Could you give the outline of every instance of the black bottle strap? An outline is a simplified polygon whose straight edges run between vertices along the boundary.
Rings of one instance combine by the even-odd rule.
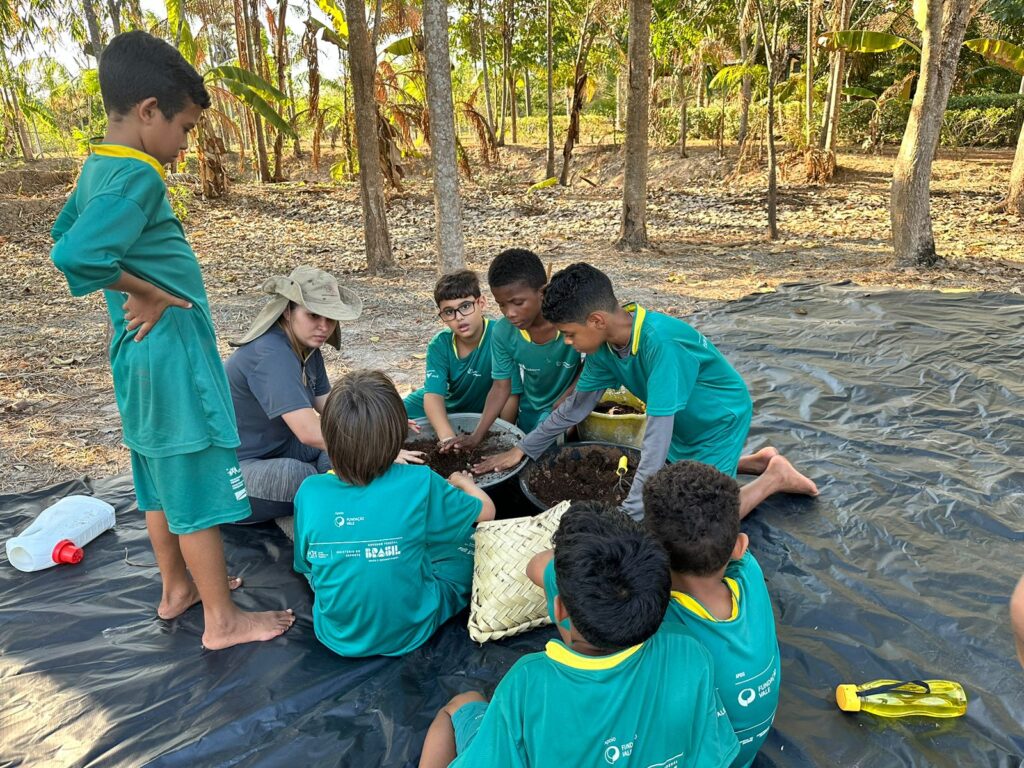
[[[911,693],[920,693],[927,694],[931,693],[931,688],[927,682],[919,680],[912,680],[883,685],[857,692],[858,697],[862,697],[891,692],[906,688],[918,688],[922,690],[907,690],[902,692]]]

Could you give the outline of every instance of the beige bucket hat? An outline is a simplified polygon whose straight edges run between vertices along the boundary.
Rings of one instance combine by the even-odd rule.
[[[362,309],[362,301],[353,291],[340,286],[332,275],[315,267],[301,266],[295,268],[288,276],[278,275],[267,278],[262,287],[263,292],[273,296],[262,309],[247,332],[241,338],[229,341],[230,346],[239,346],[249,343],[265,333],[279,318],[292,301],[311,312],[333,320],[342,321],[353,320],[359,317]],[[340,349],[339,330],[337,327],[326,342]]]

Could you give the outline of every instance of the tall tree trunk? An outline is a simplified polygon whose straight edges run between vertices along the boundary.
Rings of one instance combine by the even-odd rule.
[[[361,199],[364,221],[367,267],[370,274],[376,274],[394,265],[386,215],[377,131],[378,113],[374,84],[376,64],[375,55],[370,45],[363,0],[345,0],[345,14],[349,29],[349,61],[353,88]]]
[[[529,67],[524,67],[523,73],[524,75],[525,101],[525,114],[527,118],[532,117],[532,94],[530,77],[529,72]]]
[[[592,30],[595,26],[590,22],[595,5],[591,4],[587,9],[580,32],[580,36],[574,70],[572,102],[568,124],[567,136],[563,149],[563,164],[559,181],[562,186],[568,186],[569,182],[572,152],[575,144],[578,140],[580,131],[579,118],[581,112],[587,78],[586,69],[587,60],[594,36]]]
[[[814,70],[815,22],[815,0],[809,0],[806,33],[804,62],[805,72],[805,147],[810,148],[813,136],[813,92]]]
[[[625,162],[623,182],[623,205],[619,237],[615,246],[620,250],[637,251],[649,245],[646,227],[646,198],[648,162],[649,79],[650,49],[651,0],[630,0],[628,42],[629,84],[626,121]]]
[[[274,56],[276,61],[277,75],[277,87],[283,93],[287,93],[287,59],[285,51],[285,42],[287,34],[286,19],[288,0],[279,0],[276,24],[275,49]],[[278,132],[275,139],[274,148],[274,165],[273,180],[278,183],[285,180],[283,168],[283,151],[284,133]]]
[[[24,160],[30,162],[35,160],[30,141],[26,128],[23,114],[20,108],[17,91],[17,85],[12,84],[9,89],[4,89],[10,112],[15,134]]]
[[[516,86],[516,73],[511,67],[508,72],[508,79],[511,127],[512,144],[518,144],[517,129],[517,114],[518,110]]]
[[[243,1],[243,7],[247,15],[247,42],[249,46],[249,55],[251,67],[251,71],[269,81],[262,42],[261,26],[259,20],[259,9],[256,0],[250,0],[247,7]],[[266,183],[271,181],[271,176],[267,148],[266,134],[263,121],[260,115],[254,112],[253,114],[255,129],[260,180]]]
[[[619,66],[616,71],[615,116],[615,130],[619,131],[623,130],[625,124],[626,104],[626,92],[628,80],[628,72],[624,66]]]
[[[752,77],[748,74],[744,74],[741,81],[740,98],[740,108],[738,132],[738,144],[742,145],[745,140],[748,130],[750,104],[752,99]],[[740,19],[741,23],[740,38],[740,57],[744,65],[748,66],[753,62],[750,55],[748,37],[746,30],[742,29],[743,9],[744,3],[740,3]]]
[[[687,113],[688,107],[688,99],[684,96],[681,100],[679,126],[679,137],[678,144],[680,157],[687,158],[686,145],[688,129],[688,117]]]
[[[506,122],[508,99],[508,78],[507,76],[509,65],[507,53],[503,45],[501,77],[499,81],[501,89],[500,107],[499,114],[499,128],[497,142],[497,146],[505,146],[505,138]]]
[[[121,0],[108,0],[108,10],[111,18],[114,36],[121,34],[122,30],[120,14],[121,8]]]
[[[552,0],[546,0],[546,86],[547,90],[546,97],[547,143],[546,178],[551,178],[555,175],[554,164],[553,91],[553,50],[552,27]]]
[[[972,14],[972,0],[927,0],[918,7],[927,14],[919,23],[923,28],[920,74],[908,121],[894,169],[890,202],[890,215],[896,260],[899,266],[932,266],[940,260],[936,253],[930,214],[929,191],[932,164],[939,139],[942,122],[967,24]]]
[[[100,23],[93,0],[83,0],[83,12],[86,19],[86,23],[93,55],[97,62],[97,67],[104,47],[102,40],[101,27]]]
[[[290,65],[286,67],[287,71],[287,84],[288,106],[289,118],[296,131],[293,143],[293,150],[295,159],[300,159],[302,156],[297,119],[297,105],[292,72],[290,47],[286,33],[284,46],[285,58]]]
[[[441,274],[465,267],[461,206],[457,160],[446,0],[424,0],[422,21],[426,67],[427,102],[429,115],[431,158],[433,166],[437,261]]]
[[[1011,170],[1009,192],[1006,203],[1008,211],[1024,217],[1024,124],[1022,124]]]
[[[314,173],[319,171],[323,122],[319,109],[320,81],[317,36],[317,29],[313,24],[311,20],[307,20],[305,32],[302,43],[307,62],[308,80],[308,109],[309,119],[313,129],[311,152],[311,162]]]
[[[771,35],[769,36],[760,0],[754,0],[760,38],[764,43],[768,76],[768,90],[766,110],[766,124],[768,168],[767,203],[768,235],[770,240],[778,240],[777,211],[777,156],[774,136],[775,128],[775,88],[780,79],[784,53],[780,56],[778,39],[780,7],[775,5]]]
[[[495,127],[495,119],[488,71],[486,37],[484,20],[483,15],[483,0],[478,0],[478,10],[477,19],[479,42],[481,54],[481,60],[487,117],[488,123],[493,134]]]
[[[842,93],[845,78],[846,54],[843,50],[834,51],[831,57],[832,64],[830,72],[828,95],[822,121],[822,132],[819,143],[821,147],[827,151],[835,152],[837,141],[841,113]],[[832,31],[843,31],[849,27],[853,0],[839,0],[833,24]]]

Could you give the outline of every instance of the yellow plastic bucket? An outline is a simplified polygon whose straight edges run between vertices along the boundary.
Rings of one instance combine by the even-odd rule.
[[[640,448],[646,424],[646,414],[610,414],[593,411],[578,427],[581,439],[588,441],[600,441]],[[629,406],[638,410],[645,411],[645,404],[625,389],[605,392],[600,402]]]

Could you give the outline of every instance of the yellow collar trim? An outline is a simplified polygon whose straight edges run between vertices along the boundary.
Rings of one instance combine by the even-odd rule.
[[[640,341],[642,328],[646,315],[646,309],[637,303],[633,302],[622,307],[625,311],[634,313],[634,320],[631,341],[631,354],[635,356],[638,352]]]
[[[524,329],[520,329],[519,332],[524,339],[528,342],[533,343],[532,338],[528,332],[528,331]],[[556,336],[551,340],[553,341],[557,340],[561,335],[560,331],[556,329]]]
[[[477,345],[477,349],[482,344],[487,334],[490,321],[490,318],[485,318],[483,331]],[[453,343],[453,349],[457,358],[458,358],[457,338],[454,332],[452,333]]]
[[[149,165],[153,168],[160,174],[161,178],[166,178],[166,170],[157,160],[150,155],[130,147],[115,144],[95,143],[90,145],[90,149],[93,154],[109,157],[122,158],[128,158],[141,161]]]
[[[728,619],[720,620],[713,616],[705,607],[689,594],[677,591],[672,591],[671,596],[677,603],[699,617],[712,622],[727,621],[732,621],[736,619],[739,611],[740,591],[737,582],[729,577],[725,577],[723,581],[729,587],[732,598],[732,607],[731,614]]]
[[[559,642],[553,640],[546,643],[545,652],[548,657],[557,662],[573,668],[590,671],[612,669],[633,655],[643,647],[642,643],[608,656],[585,656],[572,651]]]

